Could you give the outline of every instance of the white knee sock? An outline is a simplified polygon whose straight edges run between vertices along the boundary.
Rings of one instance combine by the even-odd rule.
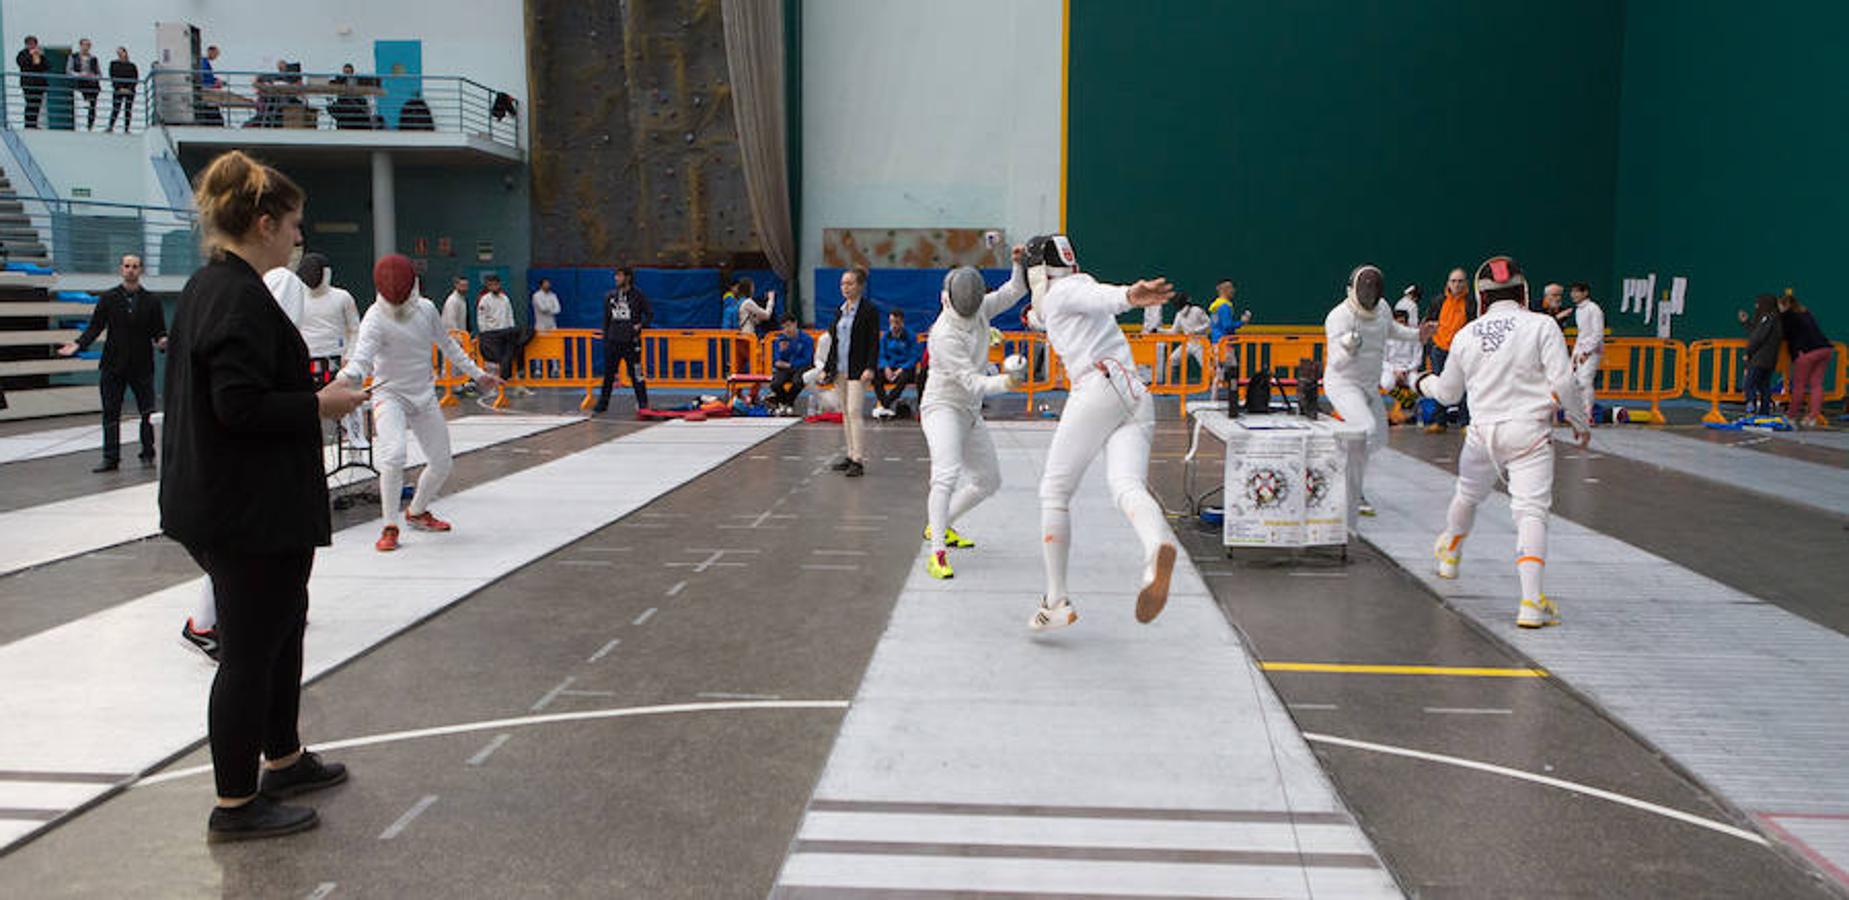
[[[1071,535],[1069,510],[1065,507],[1043,506],[1041,513],[1043,540],[1043,553],[1047,579],[1046,603],[1050,605],[1056,604],[1067,597],[1066,579],[1069,560]]]
[[[1523,517],[1518,524],[1518,548],[1517,569],[1521,584],[1522,600],[1536,600],[1543,595],[1543,576],[1546,548],[1546,520],[1536,517]]]
[[[202,583],[200,595],[191,619],[193,630],[201,632],[208,631],[215,627],[216,619],[215,593],[211,579],[208,575]]]

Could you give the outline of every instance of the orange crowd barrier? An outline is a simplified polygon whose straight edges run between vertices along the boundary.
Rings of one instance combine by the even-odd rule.
[[[1247,383],[1254,372],[1267,371],[1274,385],[1294,386],[1298,364],[1311,359],[1320,365],[1325,357],[1325,334],[1321,328],[1288,330],[1273,326],[1265,329],[1246,328],[1221,340],[1216,349],[1216,367],[1230,360],[1236,360],[1241,385]]]
[[[642,332],[642,356],[644,373],[651,384],[666,387],[686,387],[724,389],[728,377],[735,374],[762,374],[757,339],[740,332],[722,329],[650,329]]]
[[[519,371],[513,373],[509,383],[534,388],[581,388],[585,391],[579,407],[587,410],[595,404],[595,392],[601,384],[601,332],[593,329],[559,329],[535,334],[523,350]],[[495,407],[505,406],[505,391],[496,398]]]
[[[455,368],[443,355],[439,347],[432,345],[433,369],[437,374],[435,382],[440,391],[439,402],[441,406],[453,406],[461,402],[455,392],[470,380],[466,373]],[[457,342],[466,354],[480,364],[480,352],[475,338],[465,331],[451,330],[450,334]]]
[[[1206,338],[1189,334],[1153,332],[1127,336],[1136,365],[1147,372],[1150,391],[1155,395],[1177,396],[1181,414],[1185,419],[1190,396],[1210,390],[1216,370],[1216,357]]]
[[[1654,421],[1663,421],[1660,402],[1684,395],[1687,374],[1688,346],[1679,340],[1656,338],[1609,338],[1604,342],[1599,370],[1595,383],[1595,396],[1599,398],[1648,401]]]
[[[1745,402],[1744,383],[1747,342],[1743,339],[1705,339],[1689,344],[1686,380],[1689,394],[1697,399],[1707,401],[1710,407],[1703,417],[1706,422],[1722,423],[1728,420],[1719,407],[1722,402],[1741,403]],[[1842,401],[1849,393],[1849,345],[1833,341],[1835,349],[1833,364],[1826,372],[1824,402]],[[1789,402],[1790,356],[1781,348],[1777,366],[1784,389],[1774,394],[1775,403]]]

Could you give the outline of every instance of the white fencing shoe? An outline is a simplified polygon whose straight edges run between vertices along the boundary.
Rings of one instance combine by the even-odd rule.
[[[1065,627],[1077,622],[1077,614],[1067,599],[1063,598],[1055,605],[1049,606],[1044,596],[1039,606],[1029,623],[1030,628],[1035,631],[1047,631]]]

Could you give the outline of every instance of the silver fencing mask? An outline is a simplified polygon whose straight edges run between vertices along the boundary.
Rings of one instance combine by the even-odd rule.
[[[978,270],[969,266],[962,266],[953,269],[946,274],[943,285],[945,304],[958,315],[967,318],[978,315],[987,290],[986,284]]]

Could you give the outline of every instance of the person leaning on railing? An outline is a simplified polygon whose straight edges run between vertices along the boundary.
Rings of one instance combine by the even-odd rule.
[[[24,38],[24,48],[16,55],[16,65],[20,74],[19,80],[24,100],[23,127],[30,129],[40,128],[40,116],[48,83],[45,73],[50,72],[50,63],[35,36],[29,35]]]
[[[135,91],[139,80],[139,69],[131,59],[127,48],[118,46],[116,50],[116,58],[110,62],[108,71],[112,87],[112,106],[107,131],[113,130],[118,117],[123,121],[123,133],[129,133],[132,123]]]
[[[76,92],[82,97],[88,108],[86,130],[94,130],[98,97],[100,92],[100,64],[92,51],[92,41],[88,38],[80,38],[77,50],[68,56],[65,75],[73,82]],[[74,131],[76,110],[73,105],[72,118]]]

